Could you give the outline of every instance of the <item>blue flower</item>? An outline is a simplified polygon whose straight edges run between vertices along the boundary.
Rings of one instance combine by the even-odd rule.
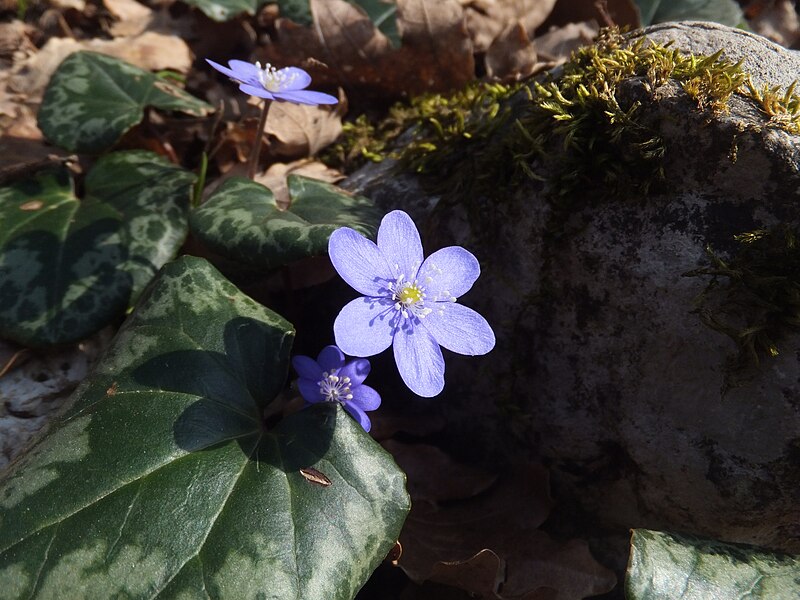
[[[370,431],[371,421],[365,412],[377,409],[382,401],[377,391],[363,383],[370,370],[370,362],[363,358],[346,362],[344,354],[336,345],[329,345],[321,351],[316,361],[306,356],[294,356],[292,363],[299,376],[297,384],[301,394],[309,405],[321,402],[338,402],[353,416],[366,431]]]
[[[211,66],[239,83],[239,89],[247,94],[271,100],[277,100],[309,105],[330,104],[336,104],[338,99],[328,94],[304,89],[311,83],[311,76],[305,71],[296,67],[289,67],[278,69],[267,63],[263,69],[258,61],[254,64],[238,60],[232,60],[228,61],[229,69],[213,61],[205,59]]]
[[[348,355],[363,357],[375,355],[392,346],[396,363],[402,379],[413,392],[424,397],[434,397],[443,390],[445,368],[440,346],[457,353],[468,355],[484,355],[495,346],[495,335],[486,320],[475,311],[455,302],[457,298],[469,290],[480,274],[480,266],[474,255],[457,245],[440,249],[425,259],[418,231],[410,217],[404,211],[393,211],[383,218],[377,235],[377,245],[350,228],[338,228],[330,237],[329,254],[334,267],[345,281],[363,295],[344,306],[334,322],[334,332],[337,345]]]

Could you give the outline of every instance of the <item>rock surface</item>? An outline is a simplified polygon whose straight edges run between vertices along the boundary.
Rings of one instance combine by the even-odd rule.
[[[403,208],[418,220],[427,250],[455,243],[469,248],[481,261],[483,274],[464,302],[482,312],[494,326],[499,344],[484,358],[447,357],[447,387],[437,405],[447,412],[450,431],[486,451],[528,452],[542,456],[550,467],[558,503],[576,502],[599,525],[620,530],[635,527],[681,531],[800,552],[800,334],[784,338],[779,357],[762,360],[758,373],[725,393],[730,358],[737,348],[729,338],[706,327],[691,308],[709,280],[683,274],[708,264],[707,245],[724,254],[734,249],[733,235],[783,223],[800,224],[800,138],[768,124],[750,99],[734,95],[727,114],[715,117],[700,113],[678,85],[667,83],[643,106],[641,118],[658,130],[668,146],[664,164],[667,186],[657,193],[600,203],[582,202],[558,236],[546,231],[552,208],[538,183],[516,189],[502,202],[479,199],[481,219],[470,218],[463,204],[447,204],[425,194],[414,176],[392,174],[388,164],[366,167],[349,180],[349,187],[374,199],[386,209]],[[755,35],[710,23],[680,23],[655,26],[646,32],[661,43],[673,39],[678,48],[708,55],[722,48],[733,61],[742,58],[756,85],[787,85],[800,77],[800,56]],[[641,82],[629,81],[619,93],[642,97]],[[511,444],[509,430],[523,441]]]

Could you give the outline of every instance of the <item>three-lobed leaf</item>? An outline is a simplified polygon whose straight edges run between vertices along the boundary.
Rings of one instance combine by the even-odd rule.
[[[730,544],[683,535],[640,529],[633,530],[631,554],[625,582],[626,598],[633,600],[705,600],[711,598],[745,598],[769,600],[786,600],[800,598],[800,558],[775,553],[749,546]]]
[[[287,210],[280,209],[271,191],[262,185],[242,177],[230,178],[198,209],[194,210],[190,216],[190,226],[194,235],[215,252],[232,259],[259,267],[272,268],[284,265],[296,260],[326,253],[330,234],[339,227],[348,226],[369,237],[374,237],[381,215],[368,198],[349,194],[334,185],[296,175],[288,175],[287,182],[292,201]]]
[[[320,405],[289,416],[272,429],[266,429],[262,412],[284,386],[293,331],[284,319],[245,296],[203,259],[185,257],[166,266],[123,326],[104,359],[76,393],[70,411],[0,481],[0,598],[210,598],[351,599],[394,544],[409,507],[403,475],[389,455],[337,405]],[[329,486],[307,480],[300,471],[310,467],[326,475]]]
[[[46,171],[31,179],[0,189],[0,336],[26,345],[39,346],[72,342],[87,337],[121,316],[162,265],[174,256],[187,234],[187,211],[195,175],[152,153],[141,151],[111,153],[98,161],[85,180],[85,198],[78,200],[67,170]]]
[[[112,57],[88,51],[80,51],[69,55],[58,67],[48,83],[38,115],[38,126],[50,141],[71,151],[99,153],[114,145],[124,133],[143,120],[145,106],[151,106],[164,110],[182,111],[192,115],[204,115],[213,110],[211,106],[151,73]]]

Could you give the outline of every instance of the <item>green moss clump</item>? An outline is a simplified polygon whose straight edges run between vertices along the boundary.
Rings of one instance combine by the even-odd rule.
[[[797,82],[792,83],[785,92],[781,93],[779,87],[771,87],[766,85],[759,91],[749,78],[746,82],[748,96],[755,102],[761,111],[768,119],[769,123],[795,135],[800,135],[800,96],[794,93]]]
[[[707,250],[711,263],[710,267],[688,272],[686,276],[712,276],[711,282],[695,301],[696,311],[707,326],[730,337],[739,347],[737,366],[758,365],[761,357],[776,357],[779,353],[779,342],[788,331],[796,331],[800,326],[800,235],[797,228],[782,225],[772,229],[749,232],[734,236],[740,246],[731,259],[726,261],[709,248]]]

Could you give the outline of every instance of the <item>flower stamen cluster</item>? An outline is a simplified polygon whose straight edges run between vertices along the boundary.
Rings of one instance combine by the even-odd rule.
[[[338,370],[335,370],[330,373],[323,371],[323,377],[318,383],[320,390],[320,394],[324,397],[325,401],[343,403],[353,399],[350,386],[351,379],[347,376],[341,377],[337,376]]]
[[[258,70],[257,77],[263,88],[271,92],[279,92],[285,89],[289,89],[294,81],[298,78],[297,72],[283,69],[280,70],[268,63],[262,68],[260,62],[256,61],[255,65]]]

